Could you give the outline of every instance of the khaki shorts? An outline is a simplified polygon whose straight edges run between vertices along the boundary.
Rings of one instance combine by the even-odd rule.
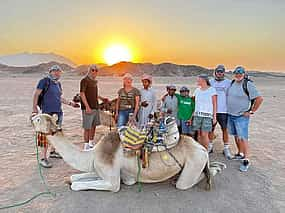
[[[100,125],[100,121],[99,110],[95,109],[92,109],[92,113],[88,114],[87,114],[85,110],[82,110],[82,116],[83,120],[82,127],[85,129],[91,129],[92,127]]]
[[[212,130],[212,118],[206,117],[194,116],[193,119],[193,124],[192,122],[193,127],[193,130],[200,130],[206,132],[211,132]]]

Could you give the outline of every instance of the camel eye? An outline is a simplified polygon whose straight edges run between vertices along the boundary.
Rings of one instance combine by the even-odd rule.
[[[39,117],[36,121],[39,123],[41,119]]]

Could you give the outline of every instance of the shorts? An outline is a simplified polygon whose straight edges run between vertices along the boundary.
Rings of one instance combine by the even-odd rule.
[[[227,129],[228,119],[228,114],[226,113],[218,113],[216,114],[217,118],[217,121],[221,127],[221,129]]]
[[[212,130],[213,125],[212,123],[213,119],[209,117],[205,117],[195,116],[193,117],[193,121],[192,126],[193,124],[193,130],[200,130],[204,132],[211,132]]]
[[[228,115],[228,130],[230,135],[237,136],[239,139],[248,140],[248,136],[249,122],[249,117],[243,116],[244,115],[238,116]]]
[[[100,121],[99,110],[97,109],[92,109],[92,112],[90,114],[86,113],[86,110],[82,110],[82,120],[83,118],[82,127],[85,129],[91,129],[93,127],[100,125]]]
[[[179,120],[180,125],[181,129],[181,133],[184,134],[189,134],[193,135],[195,131],[193,130],[192,125],[190,125],[186,122],[189,122],[184,120]]]

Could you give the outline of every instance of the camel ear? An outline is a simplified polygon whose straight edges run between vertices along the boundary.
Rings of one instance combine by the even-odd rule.
[[[58,119],[58,115],[57,114],[53,114],[52,117],[52,118],[55,123]]]

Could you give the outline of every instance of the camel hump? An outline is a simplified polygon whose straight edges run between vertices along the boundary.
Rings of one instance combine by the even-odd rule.
[[[111,132],[107,134],[100,143],[100,146],[98,147],[100,151],[101,152],[107,155],[112,155],[117,151],[120,146],[120,140],[119,136],[117,132]]]

